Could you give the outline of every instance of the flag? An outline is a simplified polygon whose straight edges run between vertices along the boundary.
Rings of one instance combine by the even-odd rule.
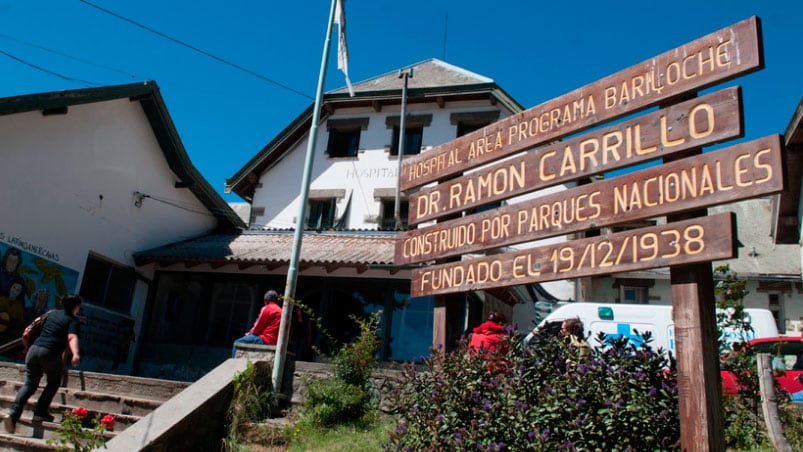
[[[349,93],[351,97],[354,97],[354,92],[348,74],[348,51],[346,43],[346,24],[344,6],[344,0],[336,0],[335,15],[334,21],[338,26],[338,68],[344,73]]]

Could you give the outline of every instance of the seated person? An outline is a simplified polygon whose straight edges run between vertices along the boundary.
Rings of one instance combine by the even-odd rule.
[[[236,344],[241,343],[252,344],[273,345],[277,344],[282,312],[282,308],[279,304],[280,298],[278,294],[275,290],[268,290],[264,296],[264,306],[253,326],[244,336],[236,340],[232,352],[232,357],[236,357]]]

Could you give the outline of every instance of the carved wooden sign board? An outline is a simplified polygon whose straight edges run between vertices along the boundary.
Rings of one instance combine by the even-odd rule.
[[[564,190],[550,190],[545,194],[490,210],[460,217],[461,212],[614,170],[673,156],[743,136],[741,92],[737,86],[672,104],[673,99],[692,97],[697,91],[760,69],[763,65],[759,20],[752,17],[437,147],[403,162],[400,188],[410,193],[409,224],[442,221],[401,233],[395,244],[394,265],[435,263],[413,270],[411,296],[416,297],[605,274],[731,258],[735,253],[734,219],[729,215],[700,218],[584,239],[573,239],[514,251],[498,252],[508,246],[691,211],[697,209],[780,192],[784,188],[780,137],[770,136]],[[581,134],[587,129],[657,105],[663,108]],[[461,255],[463,260],[439,263]]]

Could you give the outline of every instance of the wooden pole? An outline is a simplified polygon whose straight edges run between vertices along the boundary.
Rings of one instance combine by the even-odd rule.
[[[718,352],[712,268],[710,262],[669,268],[672,288],[674,331],[676,341],[681,439],[681,450],[701,452],[712,451],[724,451],[724,439]]]

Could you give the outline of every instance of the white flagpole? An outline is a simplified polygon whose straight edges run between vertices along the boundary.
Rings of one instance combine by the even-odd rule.
[[[308,140],[307,150],[300,195],[300,204],[297,219],[291,256],[289,263],[284,295],[285,302],[283,306],[272,374],[272,381],[274,393],[280,393],[289,336],[289,326],[293,309],[286,300],[294,300],[297,280],[297,272],[303,235],[311,175],[317,138],[317,132],[323,95],[330,46],[336,6],[338,0],[332,0],[330,10],[320,69],[311,125]]]

